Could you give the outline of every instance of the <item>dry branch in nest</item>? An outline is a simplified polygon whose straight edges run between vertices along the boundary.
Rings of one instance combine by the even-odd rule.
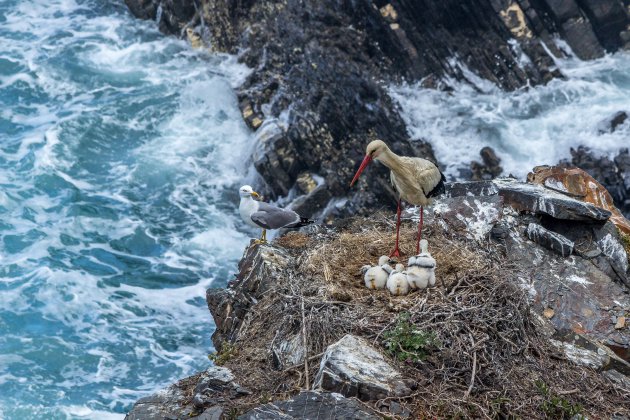
[[[248,388],[259,391],[256,395],[239,402],[242,409],[270,398],[279,399],[310,386],[309,380],[315,376],[321,356],[328,346],[349,333],[366,338],[381,347],[384,333],[392,329],[400,313],[407,313],[415,329],[434,334],[440,344],[424,361],[415,363],[393,360],[406,377],[418,381],[414,395],[397,400],[419,417],[507,418],[513,416],[528,418],[562,417],[562,409],[551,416],[548,401],[562,401],[594,418],[608,417],[614,414],[630,415],[626,396],[615,390],[608,381],[592,370],[575,366],[563,359],[538,332],[532,321],[527,296],[517,284],[518,268],[508,263],[502,250],[490,243],[481,246],[475,242],[449,233],[434,225],[424,228],[430,251],[437,262],[438,287],[394,298],[386,290],[374,291],[364,288],[360,267],[376,261],[380,255],[387,254],[394,238],[391,227],[382,219],[377,223],[360,220],[340,232],[313,234],[291,233],[277,240],[274,245],[284,247],[295,259],[282,277],[270,281],[271,289],[252,309],[243,323],[235,346],[239,348],[238,356],[226,364]],[[297,336],[306,344],[306,361],[283,369],[274,368],[272,350],[273,344]],[[401,249],[410,255],[415,248],[413,227],[403,224],[401,231]],[[548,387],[548,394],[542,393],[540,383]],[[376,410],[386,401],[373,404]]]

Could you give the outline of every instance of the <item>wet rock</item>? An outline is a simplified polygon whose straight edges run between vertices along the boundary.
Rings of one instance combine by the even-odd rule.
[[[381,419],[381,416],[354,399],[346,398],[339,394],[334,393],[311,391],[302,391],[296,396],[284,401],[275,401],[272,403],[259,406],[238,417],[239,420],[280,419],[338,420],[376,420]]]
[[[611,133],[615,132],[618,127],[624,123],[628,119],[628,115],[626,111],[619,111],[611,117],[603,121],[598,124],[600,128],[598,130],[599,134]]]
[[[483,147],[480,152],[483,164],[476,161],[471,162],[471,178],[473,181],[490,180],[496,178],[503,172],[503,168],[500,165],[500,159],[491,147]]]
[[[332,197],[331,193],[326,185],[319,185],[307,194],[299,197],[292,202],[291,208],[303,217],[312,218],[319,212],[325,209]]]
[[[580,0],[579,3],[585,14],[589,19],[602,46],[609,51],[616,51],[622,44],[620,37],[620,33],[625,30],[628,24],[628,15],[621,3],[617,0]]]
[[[336,392],[348,397],[356,397],[364,401],[376,400],[388,397],[399,397],[409,395],[412,391],[403,380],[401,374],[385,361],[384,357],[364,339],[350,335],[345,335],[342,339],[328,347],[322,359],[319,370],[314,380],[313,388]]]
[[[539,244],[544,247],[556,252],[564,257],[567,257],[572,254],[574,246],[574,242],[559,234],[546,229],[543,227],[535,223],[530,223],[527,228],[526,233],[529,239]]]

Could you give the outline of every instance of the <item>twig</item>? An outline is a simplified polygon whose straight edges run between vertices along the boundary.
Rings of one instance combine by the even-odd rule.
[[[310,391],[310,383],[308,363],[309,358],[308,357],[308,353],[306,333],[306,320],[305,313],[304,300],[302,296],[301,303],[302,327],[303,344],[305,357],[304,359],[305,381],[305,389]]]
[[[473,350],[473,363],[470,384],[467,391],[464,394],[464,399],[468,398],[474,386],[474,383],[476,374],[476,370],[477,354],[476,350],[477,349]],[[469,333],[470,338],[472,342],[472,348],[474,349],[476,345],[473,336]]]

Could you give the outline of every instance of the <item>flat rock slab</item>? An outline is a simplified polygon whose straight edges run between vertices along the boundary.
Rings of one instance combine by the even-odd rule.
[[[411,394],[411,389],[407,386],[400,373],[391,366],[377,350],[373,348],[371,344],[365,340],[351,335],[346,335],[342,339],[328,347],[322,359],[319,370],[315,378],[313,388],[336,392],[348,397],[356,397],[364,401],[376,400],[394,396],[399,397]]]
[[[324,420],[375,420],[383,418],[370,409],[354,399],[349,399],[339,394],[334,393],[310,391],[304,391],[290,399],[282,401],[277,401],[257,407],[238,417],[238,420],[252,420],[293,419]]]
[[[526,233],[529,239],[565,257],[567,257],[573,253],[574,246],[574,242],[559,234],[551,231],[535,223],[530,223],[526,229]]]
[[[520,211],[527,211],[536,214],[543,214],[558,219],[566,220],[585,221],[604,222],[610,218],[611,212],[595,206],[589,203],[583,202],[569,197],[535,184],[524,183],[510,179],[498,179],[493,181],[498,189],[498,194],[503,197],[505,203]]]

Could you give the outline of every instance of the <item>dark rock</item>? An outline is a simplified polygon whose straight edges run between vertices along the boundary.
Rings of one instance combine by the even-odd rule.
[[[324,210],[332,196],[326,185],[320,185],[306,195],[298,197],[292,204],[291,208],[303,217],[312,218],[320,211]]]
[[[354,399],[349,399],[337,394],[325,392],[307,391],[303,391],[291,399],[280,401],[275,401],[272,403],[263,405],[253,409],[238,417],[239,420],[286,419],[333,420],[377,420],[382,418],[377,413]]]
[[[599,40],[602,46],[609,51],[615,51],[622,46],[622,42],[620,38],[620,34],[628,25],[629,19],[628,14],[622,5],[619,0],[578,0],[581,7],[592,24]]]
[[[603,57],[605,53],[604,48],[600,45],[598,40],[589,21],[581,17],[576,17],[568,20],[561,25],[561,33],[571,48],[580,59],[589,60]]]
[[[628,115],[626,111],[619,111],[611,117],[599,123],[600,128],[598,129],[599,134],[609,133],[613,133],[620,125],[624,124],[627,119],[628,119]]]
[[[574,243],[565,237],[559,234],[546,229],[538,224],[530,223],[527,228],[526,233],[529,239],[548,249],[552,250],[565,257],[569,256],[573,253]]]
[[[345,335],[342,339],[328,347],[322,358],[319,370],[314,380],[313,388],[339,393],[347,397],[356,397],[364,401],[378,400],[389,397],[400,397],[409,395],[412,391],[405,383],[400,373],[392,367],[376,349],[364,339],[350,335]]]
[[[214,406],[207,409],[201,415],[194,417],[189,418],[192,420],[223,420],[224,409],[218,406]]]
[[[500,165],[500,159],[491,147],[483,147],[480,152],[483,164],[476,161],[471,162],[472,181],[490,180],[496,178],[503,172],[503,168]]]

